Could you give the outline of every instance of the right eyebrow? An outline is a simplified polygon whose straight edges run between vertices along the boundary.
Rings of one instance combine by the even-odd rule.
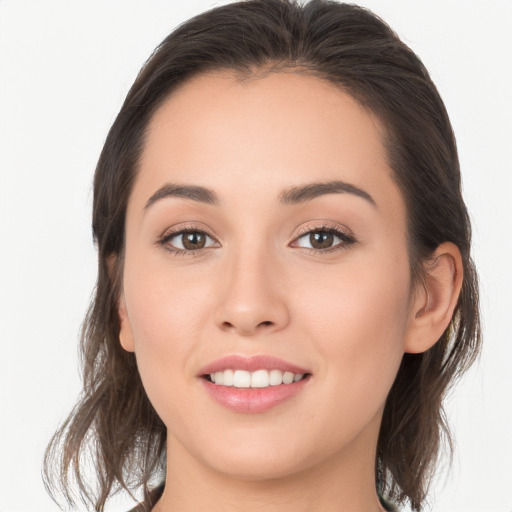
[[[171,197],[185,198],[212,205],[218,205],[219,201],[217,195],[211,190],[201,186],[191,185],[166,184],[155,192],[148,200],[144,208],[146,210],[157,201],[164,198]]]
[[[334,180],[327,182],[311,183],[295,187],[282,192],[279,197],[280,203],[286,205],[302,203],[324,195],[348,193],[364,199],[373,206],[378,207],[372,196],[366,191],[351,184],[338,180]]]

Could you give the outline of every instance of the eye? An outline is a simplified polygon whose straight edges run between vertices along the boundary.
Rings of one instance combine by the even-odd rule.
[[[295,239],[293,246],[305,248],[317,252],[326,252],[343,249],[357,242],[353,235],[343,231],[340,228],[331,226],[322,226],[314,229],[309,228],[304,234]]]
[[[204,249],[218,245],[217,241],[205,232],[196,228],[185,228],[178,231],[167,232],[163,234],[158,243],[171,253],[178,253],[182,254],[187,253],[192,253],[199,250]]]

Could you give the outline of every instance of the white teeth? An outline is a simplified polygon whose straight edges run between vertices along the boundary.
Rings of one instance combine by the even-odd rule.
[[[234,370],[233,381],[233,386],[238,388],[245,387],[250,387],[251,380],[251,376],[250,372],[241,370],[236,370],[235,372]]]
[[[259,370],[257,371],[252,373],[251,376],[251,387],[256,388],[264,388],[269,386],[269,374],[267,370]]]
[[[286,384],[290,384],[293,382],[294,378],[294,374],[291,372],[285,372],[283,375],[283,383]]]
[[[295,374],[291,372],[283,372],[276,369],[268,370],[262,369],[254,372],[250,372],[243,370],[237,370],[227,369],[227,370],[216,372],[209,375],[212,382],[217,385],[232,386],[239,388],[265,388],[271,386],[275,386],[283,384],[287,385],[302,380],[305,374]]]
[[[232,370],[228,369],[230,370],[225,370],[223,373],[223,385],[228,386],[233,386],[234,384],[234,374],[233,370]]]
[[[281,385],[283,382],[283,372],[279,370],[275,369],[274,369],[270,371],[270,385]]]

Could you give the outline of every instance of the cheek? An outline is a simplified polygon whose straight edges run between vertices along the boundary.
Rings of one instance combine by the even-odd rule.
[[[303,315],[304,328],[308,330],[308,336],[316,345],[316,349],[323,354],[322,360],[329,379],[345,389],[356,387],[374,392],[377,385],[387,390],[392,384],[402,357],[408,318],[410,286],[407,258],[394,255],[387,259],[383,258],[369,262],[362,258],[352,261],[343,268],[329,274],[312,276],[308,281],[303,281],[304,288],[299,293]]]
[[[302,281],[303,287],[298,293],[297,308],[302,310],[301,330],[305,330],[305,337],[310,341],[309,352],[317,354],[316,405],[320,413],[309,418],[313,431],[321,432],[325,439],[337,440],[337,445],[342,445],[357,435],[365,425],[375,424],[377,429],[386,399],[395,378],[403,356],[403,347],[408,315],[409,285],[407,267],[373,261],[373,265],[362,264],[351,265],[328,276],[316,274]],[[332,449],[329,444],[325,449]],[[396,270],[405,268],[404,272]]]
[[[176,424],[176,419],[185,411],[195,421],[202,421],[196,415],[198,411],[190,407],[190,384],[194,385],[198,367],[204,363],[204,352],[212,338],[212,316],[218,295],[219,280],[214,277],[223,275],[214,264],[199,263],[191,258],[183,258],[179,264],[162,252],[149,251],[136,241],[131,246],[128,239],[124,271],[124,296],[133,334],[137,364],[146,393],[165,424]]]
[[[133,332],[137,365],[144,388],[150,401],[165,425],[173,425],[173,431],[181,432],[181,438],[186,438],[187,434],[203,421],[200,409],[196,407],[191,407],[190,384],[194,378],[194,355],[198,348],[199,319],[198,314],[202,309],[199,305],[200,298],[192,283],[179,282],[152,270],[145,273],[140,272],[137,278],[127,285],[126,295]],[[188,422],[183,423],[180,419],[184,417],[184,410]]]
[[[171,271],[147,257],[139,257],[134,250],[130,258],[125,261],[124,289],[127,309],[133,333],[137,363],[144,386],[151,401],[156,405],[169,402],[169,395],[174,403],[180,400],[185,383],[183,376],[194,377],[193,357],[199,343],[201,330],[209,308],[205,304],[212,296],[203,279],[199,280],[190,272]],[[177,391],[169,394],[170,388]]]
[[[131,259],[127,259],[125,266],[124,288],[130,319],[134,332],[136,350],[142,351],[148,346],[174,352],[180,349],[180,340],[184,347],[190,346],[190,341],[196,339],[204,308],[203,303],[209,300],[213,295],[208,288],[209,284],[208,279],[189,269],[171,268],[162,257],[153,258],[141,251],[140,255],[133,249]]]

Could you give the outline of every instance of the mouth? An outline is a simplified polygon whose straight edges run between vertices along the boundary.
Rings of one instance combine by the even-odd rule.
[[[284,371],[277,369],[260,369],[252,372],[245,370],[231,368],[224,370],[202,375],[202,377],[217,386],[222,386],[238,388],[256,388],[261,389],[273,386],[288,385],[310,378],[311,374],[307,372],[301,373],[296,373],[289,371]]]
[[[204,384],[205,391],[219,404],[233,411],[240,413],[263,413],[302,394],[312,376],[312,372],[276,357],[263,355],[249,356],[232,355],[217,360],[204,367],[197,375]]]

